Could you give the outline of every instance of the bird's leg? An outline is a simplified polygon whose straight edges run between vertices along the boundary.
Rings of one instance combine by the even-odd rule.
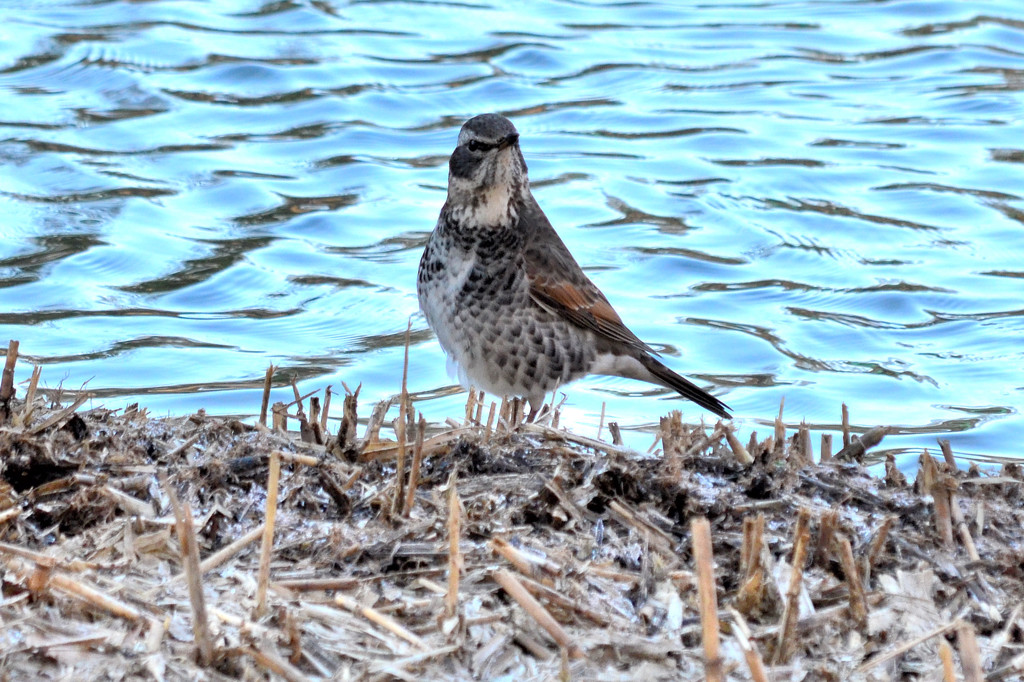
[[[540,398],[529,398],[530,411],[525,420],[525,422],[530,423],[536,422],[537,418],[546,411],[547,406],[542,395]]]

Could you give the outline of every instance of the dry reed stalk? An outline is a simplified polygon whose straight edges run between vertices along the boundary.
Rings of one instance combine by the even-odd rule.
[[[482,426],[482,413],[483,407],[485,403],[485,393],[482,391],[480,391],[475,412],[474,421],[475,426]]]
[[[736,459],[741,465],[748,466],[753,463],[754,459],[749,453],[736,436],[732,426],[729,426],[724,429],[728,444]]]
[[[214,646],[209,628],[205,600],[202,587],[202,576],[199,568],[198,549],[192,512],[189,504],[185,503],[180,509],[175,509],[177,520],[177,532],[180,541],[193,619],[193,631],[199,665],[208,666],[213,662]]]
[[[834,508],[822,514],[819,518],[819,528],[818,537],[815,554],[813,561],[817,564],[823,566],[827,566],[831,558],[832,545],[838,529],[839,519],[839,514],[838,509]]]
[[[20,342],[16,340],[10,340],[6,352],[5,364],[0,381],[0,399],[3,409],[0,409],[0,426],[4,423],[9,415],[9,402],[15,396],[14,381],[14,372],[19,350]]]
[[[200,562],[198,567],[200,574],[204,574],[220,566],[248,545],[260,537],[264,532],[266,524],[262,524],[219,550]],[[171,579],[173,581],[187,580],[188,576],[187,572],[184,572]]]
[[[135,607],[120,601],[96,588],[53,569],[53,557],[45,557],[51,564],[33,562],[33,567],[23,560],[12,558],[7,560],[6,565],[12,574],[22,576],[33,592],[37,593],[46,588],[53,588],[76,597],[99,609],[121,618],[132,621],[142,620],[145,616]]]
[[[820,454],[819,462],[824,463],[833,461],[832,449],[833,439],[832,434],[828,433],[821,433]]]
[[[702,628],[702,636],[705,664],[705,679],[709,682],[719,682],[724,679],[723,663],[719,649],[719,624],[717,612],[716,586],[714,576],[712,546],[709,521],[705,518],[696,518],[691,521],[691,538],[695,569],[698,579],[699,610]]]
[[[855,674],[862,674],[875,667],[904,654],[924,642],[934,637],[944,635],[957,627],[957,622],[951,622],[940,626],[913,639],[889,650],[882,654],[864,663],[854,670]]]
[[[921,491],[931,495],[933,499],[933,512],[937,531],[944,546],[950,550],[953,546],[953,527],[950,504],[950,495],[949,490],[942,482],[935,460],[925,450],[920,457],[919,479],[921,477]]]
[[[610,619],[598,612],[570,598],[553,588],[525,576],[520,576],[519,580],[528,591],[534,596],[557,606],[566,611],[572,611],[586,618],[599,626],[606,627],[611,623]]]
[[[393,398],[388,398],[377,403],[372,411],[367,423],[361,448],[364,449],[369,445],[377,443],[379,436],[379,432],[384,422],[385,415],[390,408],[393,402]]]
[[[27,430],[28,435],[35,435],[44,431],[49,427],[75,412],[82,405],[94,395],[90,393],[80,393],[71,405],[49,416],[43,421]]]
[[[785,604],[774,657],[774,663],[787,663],[792,655],[794,647],[794,637],[799,611],[798,605],[804,565],[806,558],[810,536],[809,525],[809,510],[805,507],[800,510],[796,526],[790,578],[785,596]]]
[[[347,386],[343,384],[343,387],[346,393],[343,403],[343,413],[337,437],[340,446],[344,451],[355,447],[357,438],[356,433],[358,421],[357,411],[358,399],[358,395],[361,389],[361,383],[357,388],[355,392],[350,391]]]
[[[844,402],[841,409],[842,413],[841,419],[843,450],[851,446],[851,434],[849,418],[849,410],[847,404]]]
[[[319,426],[319,421],[321,412],[320,407],[320,401],[318,396],[315,395],[310,398],[310,409],[309,418],[311,426]]]
[[[954,472],[958,470],[958,467],[952,451],[950,441],[947,439],[937,439],[946,464],[950,467],[950,470]]]
[[[35,408],[34,403],[42,367],[36,364],[33,368],[28,389],[27,389],[22,411],[18,418],[21,425],[28,425]]]
[[[0,513],[0,526],[1,526],[9,521],[18,517],[21,513],[21,507],[15,506],[1,512]]]
[[[403,517],[408,517],[415,503],[415,496],[419,481],[423,457],[424,438],[426,429],[426,421],[422,414],[420,414],[416,432],[416,438],[413,451],[413,457],[410,469],[409,480],[402,512]]]
[[[663,448],[663,468],[666,479],[674,482],[679,481],[682,474],[681,445],[683,434],[682,413],[678,410],[672,410],[668,415],[660,418],[660,431]]]
[[[469,425],[473,423],[473,418],[477,401],[477,392],[474,386],[470,386],[465,407],[465,414],[464,425]]]
[[[494,425],[494,420],[496,412],[496,402],[492,400],[490,404],[485,430],[485,440],[489,442],[492,435],[492,429]]]
[[[636,531],[639,537],[647,539],[653,548],[657,551],[671,564],[678,564],[679,560],[678,556],[674,550],[674,540],[658,527],[649,521],[638,511],[629,507],[619,500],[614,500],[608,504],[608,510],[612,512],[613,517],[627,527],[632,528]]]
[[[391,515],[398,515],[402,513],[405,497],[404,493],[406,476],[407,436],[407,423],[411,405],[408,390],[408,372],[411,325],[411,316],[408,321],[405,336],[404,356],[401,386],[399,397],[399,416],[394,427],[397,443],[398,453],[394,478],[394,489],[391,507]]]
[[[500,569],[491,575],[501,588],[518,603],[552,638],[561,647],[567,650],[572,658],[583,658],[583,652],[556,620],[551,615],[507,569]]]
[[[810,432],[806,422],[802,420],[798,430],[797,439],[798,439],[800,455],[804,466],[813,466],[814,464]]]
[[[751,640],[751,634],[748,626],[742,615],[734,609],[729,609],[734,625],[732,632],[743,654],[751,675],[752,682],[768,682],[769,678],[762,658],[756,646]]]
[[[754,518],[744,517],[743,521],[740,566],[740,570],[744,575],[744,579],[748,579],[757,568],[760,563],[760,549],[763,535],[764,523],[764,517],[763,513]]]
[[[956,682],[956,677],[953,658],[953,652],[952,648],[946,640],[941,640],[939,647],[939,656],[942,664],[943,674],[943,682]]]
[[[331,385],[328,385],[324,390],[325,394],[324,401],[319,424],[320,428],[322,434],[328,434],[328,423],[329,411],[333,394]]]
[[[251,646],[244,646],[239,650],[251,658],[259,665],[269,672],[277,675],[290,682],[304,682],[309,679],[304,673],[272,651],[268,648],[259,648]]]
[[[971,561],[979,561],[980,557],[975,544],[968,525],[965,520],[962,512],[956,499],[955,492],[958,486],[956,479],[949,475],[942,475],[935,484],[944,489],[948,502],[952,522],[960,536],[961,541]]]
[[[857,568],[850,540],[841,534],[836,534],[841,564],[846,578],[848,588],[851,616],[854,622],[862,631],[867,629],[868,617],[863,584]]]
[[[864,577],[866,581],[869,578],[883,550],[890,531],[898,518],[894,516],[888,516],[884,520],[872,539],[869,545],[867,553],[864,560]]]
[[[337,594],[334,599],[335,603],[352,612],[361,616],[422,650],[429,650],[430,648],[425,641],[390,617],[383,613],[371,607],[364,607],[352,598],[343,594]]]
[[[128,514],[147,519],[153,518],[155,513],[151,503],[140,500],[122,491],[107,485],[98,488],[99,492],[110,499]],[[2,515],[0,515],[0,520],[2,520]]]
[[[762,561],[762,555],[765,520],[763,513],[759,513],[756,518],[745,517],[743,521],[743,538],[741,548],[741,560],[740,564],[742,576],[741,585],[734,600],[735,608],[744,613],[751,613],[757,609],[763,601],[765,592],[764,569]]]
[[[254,618],[259,619],[266,611],[271,556],[275,529],[280,472],[280,455],[276,451],[271,453],[268,475],[264,528],[261,549],[258,573],[256,604],[254,608]]]
[[[261,425],[266,426],[266,421],[272,384],[272,379],[275,368],[273,364],[269,364],[264,379],[260,414],[259,421]]]
[[[488,544],[491,549],[511,563],[521,574],[532,577],[541,581],[548,586],[554,586],[551,576],[561,574],[559,567],[548,559],[534,556],[525,553],[509,544],[505,539],[496,537],[491,539]]]
[[[449,545],[448,570],[448,587],[445,602],[446,618],[453,618],[457,614],[459,585],[463,560],[459,545],[461,534],[461,503],[457,492],[456,477],[457,471],[453,471],[449,482],[448,521],[447,525]]]
[[[890,427],[877,426],[870,429],[864,433],[858,438],[853,439],[850,445],[846,446],[835,455],[835,460],[851,460],[860,462],[868,450],[878,445],[891,431]]]
[[[349,590],[357,587],[362,583],[361,579],[355,578],[342,578],[308,578],[277,580],[272,585],[294,592]]]
[[[602,401],[601,413],[600,414],[599,425],[596,436],[596,439],[600,440],[604,424],[606,412],[606,402]],[[664,430],[664,417],[662,423],[662,427]]]
[[[176,492],[164,474],[160,474],[160,479],[170,502],[176,521],[176,530],[179,540],[183,565],[186,576],[193,621],[193,632],[198,662],[203,666],[209,666],[213,661],[214,647],[209,629],[205,600],[202,588],[202,577],[199,570],[198,545],[195,535],[194,523],[190,506],[180,504]]]
[[[956,643],[959,650],[964,682],[982,682],[985,678],[982,664],[981,655],[974,629],[970,623],[961,620],[957,622],[956,628],[957,634]]]
[[[612,440],[612,444],[616,446],[623,446],[623,441],[619,424],[614,421],[608,422],[608,429]],[[557,428],[558,415],[556,412],[554,424]]]
[[[283,461],[299,464],[311,467],[318,467],[321,461],[317,458],[312,456],[282,451],[274,451],[279,457]]]
[[[287,408],[283,402],[275,402],[271,408],[272,416],[272,428],[274,431],[287,432]]]
[[[525,421],[525,403],[523,399],[515,398],[513,402],[514,409],[512,426],[513,430],[519,427]]]
[[[772,454],[773,458],[779,458],[784,454],[784,450],[786,437],[786,428],[783,421],[784,403],[785,397],[783,396],[780,400],[779,412],[774,422],[774,444],[772,450]]]

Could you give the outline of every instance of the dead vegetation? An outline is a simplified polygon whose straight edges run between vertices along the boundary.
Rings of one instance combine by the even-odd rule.
[[[772,435],[742,444],[728,423],[687,427],[676,412],[662,420],[657,451],[641,454],[612,443],[582,437],[557,428],[557,412],[523,424],[521,405],[489,403],[471,394],[464,419],[430,431],[404,392],[358,423],[356,391],[345,394],[340,428],[328,436],[329,393],[262,409],[278,428],[198,415],[154,420],[138,407],[114,411],[43,399],[35,372],[21,400],[14,398],[13,373],[5,371],[0,392],[0,676],[9,679],[79,678],[232,679],[403,679],[1014,680],[1024,675],[1022,468],[1010,463],[996,476],[957,469],[947,445],[940,461],[925,454],[913,485],[890,463],[883,478],[872,477],[859,460],[885,430],[852,436],[844,410],[843,448],[833,457],[828,437],[816,464],[806,426],[790,431],[779,417]],[[380,436],[387,416],[396,413],[391,441]]]

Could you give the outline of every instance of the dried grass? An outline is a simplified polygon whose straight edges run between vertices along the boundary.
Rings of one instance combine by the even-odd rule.
[[[844,453],[815,465],[808,433],[777,420],[771,437],[742,446],[728,424],[693,428],[672,415],[662,422],[669,459],[556,429],[557,409],[524,424],[521,405],[487,403],[474,393],[463,423],[430,432],[403,395],[396,398],[403,436],[397,443],[381,435],[388,407],[378,407],[357,437],[357,394],[347,390],[341,435],[327,436],[323,415],[311,403],[308,420],[300,402],[277,409],[277,426],[299,421],[297,432],[205,416],[152,419],[142,410],[81,409],[80,396],[48,403],[40,390],[29,404],[0,394],[0,669],[11,679],[129,677],[164,679],[588,679],[819,679],[823,680],[962,679],[1013,680],[1024,674],[1021,570],[1024,478],[1020,465],[1007,463],[998,477],[958,469],[931,457],[913,487],[892,472],[875,479],[859,461],[883,428],[856,439],[844,408]]]

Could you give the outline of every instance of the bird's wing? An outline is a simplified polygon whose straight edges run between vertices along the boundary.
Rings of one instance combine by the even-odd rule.
[[[610,340],[621,342],[641,352],[658,354],[627,328],[602,292],[584,273],[532,197],[520,219],[526,235],[524,257],[531,298],[539,305],[579,327],[592,331]]]

